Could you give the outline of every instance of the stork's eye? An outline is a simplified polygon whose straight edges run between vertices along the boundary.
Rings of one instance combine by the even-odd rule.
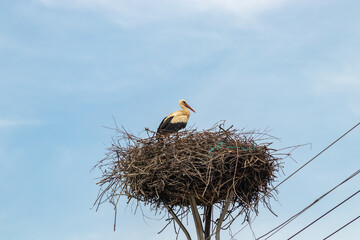
[[[184,102],[183,100],[183,104],[186,104],[185,100]]]

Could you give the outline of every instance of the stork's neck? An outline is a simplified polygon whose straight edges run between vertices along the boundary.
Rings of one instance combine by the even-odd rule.
[[[189,118],[190,114],[190,110],[185,106],[181,105],[181,107],[185,115]]]

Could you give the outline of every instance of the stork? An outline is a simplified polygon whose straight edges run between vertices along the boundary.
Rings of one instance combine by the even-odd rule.
[[[182,109],[183,110],[176,111],[170,114],[162,120],[157,130],[157,133],[163,134],[176,132],[186,127],[190,114],[190,113],[189,109],[194,112],[195,112],[187,103],[185,100],[181,99],[179,102],[179,104]]]

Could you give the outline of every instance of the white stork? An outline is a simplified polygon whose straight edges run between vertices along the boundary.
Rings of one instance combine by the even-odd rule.
[[[185,100],[181,99],[179,102],[179,104],[182,109],[183,110],[176,111],[170,114],[166,117],[163,119],[158,128],[157,133],[163,134],[176,132],[186,127],[190,114],[190,113],[189,109],[195,112],[187,103]]]

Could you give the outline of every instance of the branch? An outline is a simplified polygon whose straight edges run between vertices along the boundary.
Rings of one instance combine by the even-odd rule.
[[[220,234],[222,223],[225,217],[227,211],[229,207],[231,200],[232,199],[234,194],[234,190],[232,190],[229,195],[227,199],[223,209],[220,216],[219,220],[217,224],[216,230],[216,234],[215,238],[216,240],[220,240]]]
[[[173,211],[169,206],[166,206],[166,207],[168,211],[172,216],[174,220],[175,220],[182,230],[186,236],[188,240],[192,240],[191,239],[189,232],[188,232],[185,227]]]
[[[198,212],[196,203],[195,199],[193,195],[192,194],[189,198],[191,209],[192,211],[195,224],[198,238],[198,240],[204,240],[204,234],[203,227],[202,225],[200,216]]]
[[[210,205],[204,208],[205,222],[205,240],[210,240],[211,238],[210,233],[212,212],[212,207],[214,206]]]

